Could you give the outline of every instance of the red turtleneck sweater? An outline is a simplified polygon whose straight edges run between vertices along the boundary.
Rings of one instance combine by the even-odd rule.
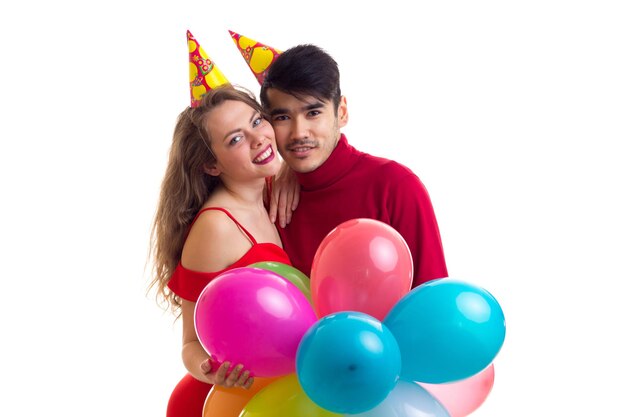
[[[326,235],[337,226],[347,220],[358,218],[372,218],[390,225],[402,235],[410,248],[414,264],[413,287],[429,280],[448,276],[439,230],[429,195],[419,178],[408,168],[396,162],[360,152],[348,144],[346,137],[342,135],[336,147],[326,162],[313,172],[296,174],[301,187],[299,205],[293,213],[291,222],[285,229],[279,228],[284,247],[294,266],[309,277],[315,252]]]

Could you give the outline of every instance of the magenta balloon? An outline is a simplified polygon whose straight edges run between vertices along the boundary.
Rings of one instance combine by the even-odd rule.
[[[300,340],[309,327],[316,322],[317,318],[308,300],[295,285],[271,271],[255,268],[235,268],[222,274],[209,283],[201,293],[195,307],[195,327],[200,342],[206,351],[218,362],[230,361],[234,364],[242,363],[252,376],[265,377],[280,376],[295,372],[295,357]]]
[[[433,395],[447,410],[451,417],[465,417],[480,407],[484,402],[488,396],[494,384],[494,365],[492,364],[482,371],[468,378],[452,383],[433,384],[427,383],[418,383]]]
[[[368,314],[382,321],[388,312],[398,300],[408,293],[411,287],[413,275],[413,265],[410,251],[403,237],[392,227],[377,220],[361,218],[350,220],[339,225],[324,238],[317,250],[312,264],[310,285],[314,308],[320,317],[342,311],[356,311]]]

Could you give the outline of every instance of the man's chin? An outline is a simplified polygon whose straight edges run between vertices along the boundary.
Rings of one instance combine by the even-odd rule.
[[[295,159],[297,160],[286,161],[292,170],[298,173],[308,173],[314,171],[317,167],[318,166],[309,162],[311,161],[306,161]]]

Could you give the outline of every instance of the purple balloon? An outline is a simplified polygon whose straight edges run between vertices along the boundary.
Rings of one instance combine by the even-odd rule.
[[[242,363],[252,376],[265,377],[280,376],[295,372],[295,359],[298,346],[303,334],[318,320],[308,300],[295,285],[272,271],[255,268],[235,268],[218,276],[205,287],[196,303],[195,314],[195,326],[200,343],[216,362],[229,361],[234,364]]]

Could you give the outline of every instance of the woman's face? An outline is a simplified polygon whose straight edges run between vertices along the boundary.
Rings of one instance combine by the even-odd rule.
[[[245,181],[257,179],[275,175],[280,168],[281,163],[277,155],[274,131],[270,123],[262,117],[260,113],[245,103],[229,99],[211,111],[208,115],[206,121],[211,139],[211,149],[217,160],[211,175],[219,175],[223,180],[229,178]]]

